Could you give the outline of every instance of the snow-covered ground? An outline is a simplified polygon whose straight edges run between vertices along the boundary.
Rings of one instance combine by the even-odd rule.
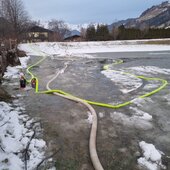
[[[0,169],[19,170],[25,169],[25,165],[27,160],[27,169],[31,170],[35,169],[38,164],[45,158],[44,151],[46,147],[46,143],[42,139],[38,139],[34,138],[31,141],[31,138],[35,135],[33,130],[33,126],[34,128],[38,128],[38,125],[34,124],[35,121],[25,114],[24,113],[24,108],[17,104],[11,104],[3,102],[0,102],[0,135]],[[17,100],[13,101],[17,103]],[[30,147],[27,149],[28,145]]]
[[[38,164],[45,158],[46,142],[42,139],[38,139],[37,133],[41,133],[40,124],[35,120],[30,118],[25,112],[24,105],[20,103],[18,99],[16,99],[11,103],[0,102],[0,169],[15,170],[21,170],[25,169],[32,170],[36,169]],[[19,74],[21,70],[25,69],[27,66],[27,61],[29,60],[29,56],[20,58],[21,66],[12,67],[8,65],[7,71],[4,76],[4,79],[10,79],[19,78]],[[24,93],[12,97],[22,97]],[[19,82],[17,85],[19,86]],[[5,85],[5,80],[4,83]]]
[[[47,55],[70,56],[71,55],[77,56],[75,55],[81,54],[81,57],[83,57],[82,53],[83,54],[93,53],[106,52],[122,52],[141,51],[166,51],[170,50],[170,45],[152,45],[138,44],[138,40],[129,41],[117,41],[97,42],[68,42],[48,43],[48,42],[29,44],[21,44],[19,48],[27,52],[27,54],[32,55],[39,55],[43,53]],[[143,42],[147,41],[149,40],[143,40]],[[84,56],[87,57],[87,55]]]

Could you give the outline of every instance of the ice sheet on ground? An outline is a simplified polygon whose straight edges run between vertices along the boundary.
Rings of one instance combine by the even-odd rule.
[[[134,117],[146,120],[151,121],[152,120],[152,116],[150,114],[143,111],[135,107],[131,107],[129,108],[135,112],[131,114],[134,114]]]
[[[145,85],[143,88],[143,90],[149,90],[158,88],[160,86],[160,82],[156,82],[158,83],[149,84]],[[150,83],[150,81],[148,82]]]
[[[110,116],[112,120],[114,123],[118,123],[123,124],[123,125],[128,127],[140,129],[147,130],[152,129],[153,126],[151,122],[146,119],[140,118],[142,117],[129,116],[120,112],[113,112],[109,114],[111,115]]]
[[[137,78],[132,75],[127,74],[123,74],[123,73],[111,70],[103,70],[101,73],[105,75],[107,78],[111,79],[114,83],[120,87],[120,91],[122,91],[124,93],[128,93],[135,90],[141,86],[143,82],[142,81],[141,79]]]
[[[162,97],[167,101],[167,102],[170,106],[170,94],[167,94]]]
[[[170,53],[165,52],[151,52],[148,54],[153,55],[166,55]]]
[[[148,73],[155,75],[160,74],[164,74],[169,75],[170,73],[170,69],[161,68],[154,66],[139,66],[137,67],[132,67],[128,68],[128,70],[132,70],[136,75],[144,75],[148,76]]]
[[[132,103],[140,107],[144,107],[142,106],[147,104],[146,103],[150,102],[151,103],[153,103],[152,99],[148,97],[146,98],[136,98],[130,101],[132,102]]]
[[[165,169],[167,168],[163,165],[162,166],[162,161],[161,159],[163,152],[160,151],[156,149],[154,145],[152,144],[146,143],[145,141],[141,141],[140,143],[139,141],[139,145],[142,151],[143,155],[143,157],[139,158],[138,161],[139,165],[143,166],[150,170],[159,170],[160,168]]]

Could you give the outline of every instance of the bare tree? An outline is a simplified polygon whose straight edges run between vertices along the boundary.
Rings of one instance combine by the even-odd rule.
[[[86,39],[86,28],[84,28],[82,27],[80,31],[81,38],[84,40]]]
[[[8,38],[12,37],[13,33],[12,35],[12,31],[13,31],[11,26],[8,22],[8,21],[1,17],[0,18],[0,39],[2,40],[6,38],[6,39],[10,39]]]
[[[113,39],[116,40],[118,36],[119,32],[119,31],[117,27],[113,27],[112,30],[111,34]]]
[[[53,19],[50,21],[49,20],[48,26],[50,30],[54,31],[55,34],[54,35],[55,37],[53,38],[57,41],[63,41],[66,35],[69,35],[70,32],[68,26],[63,22],[65,21]]]
[[[19,38],[19,35],[24,32],[27,26],[28,20],[29,22],[29,17],[27,12],[24,8],[23,2],[20,0],[0,0],[0,12],[1,10],[0,16],[7,20],[8,22],[11,26],[12,27],[15,38]]]

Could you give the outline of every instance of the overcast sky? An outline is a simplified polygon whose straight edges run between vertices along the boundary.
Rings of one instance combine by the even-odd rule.
[[[160,4],[163,0],[23,0],[26,9],[29,13],[32,18],[32,19],[36,20],[47,21],[53,19],[60,19],[71,24],[97,23],[104,23],[108,24],[112,23],[116,20],[126,19],[129,18],[138,17],[142,12],[148,8],[149,8],[154,5]]]

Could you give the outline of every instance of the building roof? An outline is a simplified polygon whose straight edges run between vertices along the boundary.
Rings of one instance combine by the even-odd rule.
[[[71,40],[72,39],[82,37],[79,35],[72,35],[74,36],[70,36],[64,39],[65,40]]]
[[[38,26],[34,26],[30,28],[29,31],[30,32],[54,32],[48,29],[43,28],[43,27]]]

